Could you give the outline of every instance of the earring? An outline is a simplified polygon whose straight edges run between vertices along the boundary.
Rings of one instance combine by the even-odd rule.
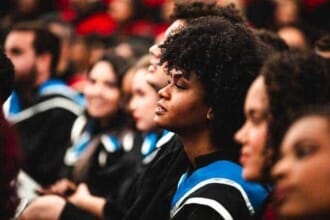
[[[206,118],[209,120],[213,120],[214,116],[212,107],[207,113]]]

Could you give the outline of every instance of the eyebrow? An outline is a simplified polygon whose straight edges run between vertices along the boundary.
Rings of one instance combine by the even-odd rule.
[[[11,48],[7,51],[15,52],[15,53],[23,51],[22,50],[22,49],[17,47],[13,47]]]

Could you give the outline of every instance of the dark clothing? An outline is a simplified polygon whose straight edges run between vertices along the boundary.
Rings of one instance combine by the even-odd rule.
[[[62,82],[57,80],[49,80],[39,87],[34,99],[27,103],[20,99],[20,94],[14,92],[10,98],[9,107],[8,120],[12,122],[16,128],[21,149],[24,167],[23,168],[29,175],[39,183],[44,186],[48,185],[58,179],[60,167],[63,165],[63,157],[70,140],[70,132],[73,122],[81,111],[81,107],[78,103],[80,100],[79,94],[68,87]]]
[[[134,171],[136,173],[135,178],[131,179],[127,187],[116,200],[108,196],[106,205],[104,207],[104,218],[113,220],[120,219],[160,219],[169,220],[170,202],[180,176],[187,169],[188,163],[182,147],[177,137],[173,133],[169,133],[159,139],[157,143],[157,148],[154,152],[155,156],[150,163],[145,165]],[[92,215],[89,216],[83,211],[71,204],[67,204],[64,209],[61,215],[61,220],[76,218],[80,219],[95,219]],[[132,151],[132,154],[126,152],[126,158],[133,157],[136,152]]]
[[[250,219],[261,206],[268,194],[267,190],[259,184],[251,183],[244,180],[241,174],[241,167],[237,164],[231,161],[223,160],[226,156],[226,152],[218,152],[204,155],[196,159],[196,167],[192,168],[181,177],[178,187],[173,197],[171,208],[171,219],[175,220],[188,219],[190,220],[205,219],[219,220],[224,219]]]
[[[147,220],[151,219],[164,220],[169,220],[170,203],[178,181],[180,177],[187,168],[188,166],[188,161],[178,137],[174,135],[171,140],[162,146],[153,161],[148,166],[144,172],[137,177],[137,181],[131,189],[130,197],[128,198],[126,206],[118,207],[118,204],[114,204],[109,200],[104,208],[105,219],[113,220],[118,219]]]
[[[15,128],[17,129],[23,158],[24,165],[23,169],[34,179],[39,183],[44,186],[52,183],[59,178],[59,171],[63,164],[63,157],[70,138],[70,130],[73,122],[77,116],[75,113],[59,107],[55,107],[46,111],[35,114],[30,117],[20,121],[15,124]],[[51,101],[60,97],[57,96],[47,96],[38,101],[37,103],[41,103],[45,101]],[[61,97],[64,101],[66,98]]]
[[[76,183],[85,182],[88,186],[91,194],[98,196],[104,197],[108,196],[116,201],[121,187],[124,182],[134,174],[134,168],[139,165],[141,158],[133,157],[129,160],[125,159],[127,153],[124,149],[134,149],[141,145],[141,139],[136,133],[126,128],[125,116],[119,114],[117,118],[113,119],[108,123],[109,127],[105,128],[100,128],[95,120],[91,119],[85,115],[78,117],[73,126],[71,134],[73,146],[67,150],[64,159],[65,166],[62,169],[62,177],[70,179]],[[110,125],[116,125],[112,128]]]
[[[97,220],[98,218],[90,213],[76,206],[69,202],[66,202],[66,203],[63,210],[60,215],[59,219],[64,219],[73,220],[77,219],[78,220]]]

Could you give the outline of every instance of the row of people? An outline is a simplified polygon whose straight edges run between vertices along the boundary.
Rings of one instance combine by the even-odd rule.
[[[119,114],[120,76],[114,76],[116,71],[115,64],[104,60],[97,62],[88,75],[88,83],[85,89],[88,120],[82,123],[81,118],[77,119],[79,140],[64,156],[68,160],[77,157],[71,174],[81,183],[87,182],[88,187],[84,184],[76,185],[66,181],[64,189],[60,190],[62,183],[41,191],[58,194],[60,196],[44,196],[33,201],[24,212],[22,218],[45,219],[55,218],[70,219],[80,216],[90,219],[94,216],[101,217],[135,219],[139,216],[147,219],[152,216],[167,219],[196,219],[207,217],[214,219],[246,219],[256,215],[268,196],[270,188],[262,184],[272,183],[267,178],[248,179],[248,162],[254,155],[243,146],[241,161],[244,167],[242,176],[242,169],[238,164],[239,146],[233,141],[233,136],[243,122],[243,104],[247,91],[246,108],[247,119],[252,118],[252,123],[246,124],[235,136],[236,140],[244,145],[243,137],[253,124],[259,126],[255,121],[255,110],[249,110],[248,100],[259,96],[259,103],[265,105],[262,114],[258,115],[262,121],[259,148],[261,148],[258,160],[260,167],[256,174],[267,175],[287,127],[305,105],[324,104],[329,100],[327,88],[329,75],[320,59],[313,54],[301,61],[301,54],[287,53],[266,61],[260,75],[247,92],[249,86],[256,77],[264,60],[272,50],[258,40],[254,34],[232,8],[214,10],[214,16],[196,15],[174,23],[168,30],[165,42],[159,47],[151,48],[152,59],[148,74],[136,72],[133,77],[133,95],[129,107],[136,121],[136,127],[142,131],[155,133],[146,135],[140,150],[156,157],[140,172],[136,170],[128,170],[136,175],[136,179],[120,186],[110,187],[111,183],[118,183],[126,174],[122,170],[118,178],[112,173],[112,179],[100,178],[105,189],[114,193],[105,200],[105,194],[93,191],[93,183],[88,183],[87,173],[98,176],[99,172],[103,174],[102,166],[108,171],[113,171],[122,165],[120,161],[130,161],[136,164],[128,168],[137,167],[135,159],[122,152],[130,148],[125,144],[126,130],[124,137],[111,129],[114,122],[116,129],[124,122],[114,115]],[[303,70],[315,70],[311,67],[319,66],[320,77],[307,77],[315,80],[314,86],[305,88],[304,80],[298,81],[304,89],[295,91],[296,87],[289,85],[288,93],[293,95],[291,100],[286,90],[277,91],[283,81],[282,71],[273,71],[277,66],[286,70],[285,74],[300,79]],[[125,197],[124,206],[116,198],[123,185],[127,186],[131,198]],[[146,92],[148,85],[150,93],[146,96],[155,106],[135,104]],[[168,142],[158,149],[154,142],[162,136],[166,138]],[[298,101],[302,91],[311,98],[310,102]],[[143,126],[144,117],[148,117],[151,127],[147,128]],[[49,109],[37,107],[34,113],[38,114]],[[155,115],[147,114],[147,110],[154,109],[158,100]],[[161,129],[173,131],[179,137],[179,141],[166,131]],[[43,69],[41,63],[35,67],[40,73]],[[135,109],[146,107],[142,115]],[[28,117],[24,115],[16,118],[25,121]],[[145,81],[144,86],[138,87],[141,81]],[[29,101],[28,97],[24,97],[25,104]],[[260,183],[246,181],[242,178],[255,181]],[[159,101],[154,89],[158,90]],[[116,166],[107,164],[115,161]],[[182,174],[178,187],[175,186]],[[295,103],[291,106],[287,104],[291,101]],[[265,141],[269,131],[269,141]],[[256,141],[256,137],[251,137],[251,141]],[[142,162],[148,161],[144,157]],[[290,78],[286,82],[291,83]],[[96,191],[102,188],[98,186]]]

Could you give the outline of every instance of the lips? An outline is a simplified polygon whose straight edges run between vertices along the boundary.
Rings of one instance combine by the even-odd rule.
[[[140,117],[136,115],[133,115],[133,118],[135,122],[139,121],[140,119]]]
[[[243,166],[245,164],[249,157],[248,154],[246,154],[242,153],[240,156],[240,162]]]
[[[274,192],[273,197],[276,204],[279,205],[284,202],[291,190],[290,191],[289,187],[283,187],[277,186]]]
[[[161,115],[167,112],[167,109],[164,107],[159,103],[157,103],[157,107],[155,111],[156,116],[157,115]]]
[[[240,162],[242,165],[246,164],[246,163],[249,158],[250,157],[248,152],[247,152],[246,148],[243,147],[241,150],[240,158]]]

